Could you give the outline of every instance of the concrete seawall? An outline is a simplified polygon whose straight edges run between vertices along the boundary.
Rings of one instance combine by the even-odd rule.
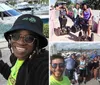
[[[5,40],[0,40],[0,49],[3,49],[8,47],[8,42]]]

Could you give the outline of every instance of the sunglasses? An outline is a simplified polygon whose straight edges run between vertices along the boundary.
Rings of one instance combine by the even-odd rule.
[[[65,66],[65,64],[63,63],[54,63],[50,65],[53,67],[51,68],[57,68],[58,65],[59,67],[60,68],[64,68]]]
[[[24,42],[27,43],[33,43],[36,38],[32,35],[28,35],[24,36],[25,37],[20,36],[20,33],[14,33],[10,35],[11,39],[15,41],[17,41],[21,39],[19,38],[23,38]]]

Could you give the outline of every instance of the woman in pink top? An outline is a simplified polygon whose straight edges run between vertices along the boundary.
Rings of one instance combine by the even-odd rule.
[[[50,39],[52,39],[52,37],[54,34],[54,29],[56,29],[60,28],[59,17],[58,19],[59,15],[60,6],[56,5],[55,6],[54,8],[50,10]]]

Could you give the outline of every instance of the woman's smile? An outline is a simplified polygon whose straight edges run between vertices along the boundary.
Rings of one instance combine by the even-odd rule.
[[[26,51],[26,48],[18,47],[16,47],[16,49],[18,52],[22,52],[22,53]]]

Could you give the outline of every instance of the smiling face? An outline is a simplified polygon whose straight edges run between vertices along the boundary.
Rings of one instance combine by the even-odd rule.
[[[79,9],[80,5],[78,4],[76,4],[76,8]]]
[[[14,55],[19,59],[24,60],[28,57],[29,57],[32,52],[34,47],[34,42],[36,40],[33,40],[33,42],[29,43],[31,42],[26,43],[25,41],[27,41],[32,38],[28,37],[25,36],[30,36],[30,32],[25,30],[21,30],[15,33],[17,34],[12,36],[14,37],[11,37],[11,45]],[[19,40],[18,38],[19,35]],[[14,40],[14,38],[15,38],[15,39]]]
[[[87,5],[85,3],[83,6],[84,11],[85,10],[87,9]]]
[[[62,80],[62,76],[64,69],[64,61],[61,59],[57,58],[57,59],[52,60],[51,66],[51,70],[52,74],[55,78],[57,80]]]

